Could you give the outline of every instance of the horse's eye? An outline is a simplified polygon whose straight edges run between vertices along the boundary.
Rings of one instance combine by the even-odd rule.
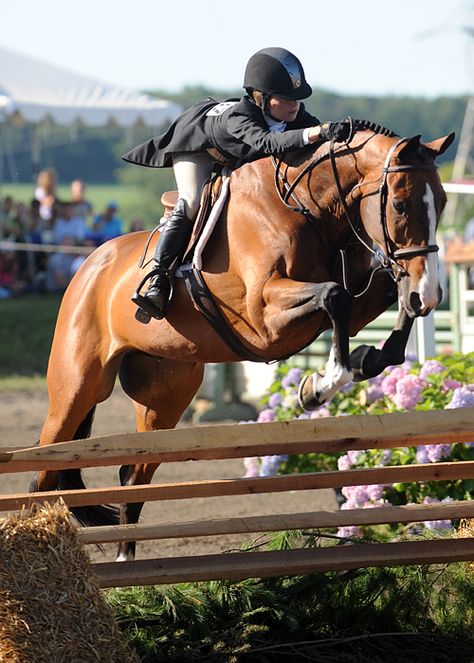
[[[393,206],[397,214],[403,214],[405,211],[405,205],[403,201],[398,200],[394,200],[393,202]]]

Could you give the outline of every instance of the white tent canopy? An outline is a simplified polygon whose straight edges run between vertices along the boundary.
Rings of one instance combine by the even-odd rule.
[[[171,123],[182,110],[177,104],[111,86],[70,71],[0,47],[0,120],[5,121],[15,117],[32,124],[39,124],[48,120],[60,125],[71,125],[79,123],[89,126],[102,126],[113,124],[123,127],[130,127],[141,124],[152,127],[158,127],[165,123]]]

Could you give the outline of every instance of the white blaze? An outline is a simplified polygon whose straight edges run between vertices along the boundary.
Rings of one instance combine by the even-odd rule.
[[[423,308],[434,308],[438,303],[438,258],[437,253],[430,253],[426,256],[425,269],[418,286],[418,292],[421,302]],[[436,214],[433,191],[427,182],[426,191],[423,200],[427,209],[427,215],[429,226],[429,235],[428,244],[436,244]]]

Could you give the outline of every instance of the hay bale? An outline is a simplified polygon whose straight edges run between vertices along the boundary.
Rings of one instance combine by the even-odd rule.
[[[96,661],[107,663],[136,663],[140,660],[128,647],[114,620],[92,573],[88,556],[78,537],[67,508],[63,503],[40,507],[0,520],[0,663],[85,663]]]
[[[474,537],[474,518],[470,519],[461,519],[460,522],[459,527],[456,532],[456,536],[463,538],[469,538]],[[469,564],[469,569],[474,572],[474,561]]]

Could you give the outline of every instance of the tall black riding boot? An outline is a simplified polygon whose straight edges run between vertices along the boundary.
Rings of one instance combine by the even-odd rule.
[[[162,319],[166,313],[172,292],[172,287],[174,268],[182,258],[187,247],[192,233],[193,223],[186,215],[184,199],[179,199],[174,209],[170,214],[162,231],[155,250],[153,271],[147,291],[142,296],[138,291],[133,295],[132,300],[149,315],[158,319]]]

